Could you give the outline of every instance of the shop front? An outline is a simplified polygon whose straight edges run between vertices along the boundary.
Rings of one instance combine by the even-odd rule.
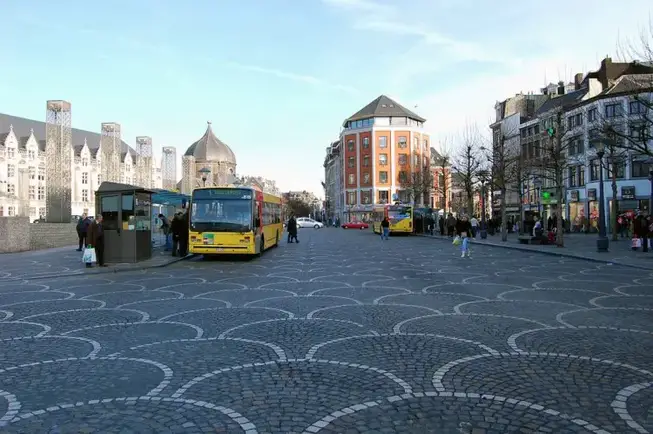
[[[588,219],[585,226],[585,231],[592,232],[598,232],[599,205],[599,203],[597,200],[597,189],[587,189],[588,213]]]
[[[584,225],[586,225],[586,204],[584,198],[581,199],[581,195],[579,190],[573,190],[569,192],[568,211],[568,219],[570,230],[573,232],[582,232]]]

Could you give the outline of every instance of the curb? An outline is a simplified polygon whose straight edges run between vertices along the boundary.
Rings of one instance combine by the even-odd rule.
[[[17,278],[13,280],[35,280],[59,278],[84,276],[114,273],[114,274],[127,272],[144,271],[150,269],[164,268],[168,266],[185,260],[189,260],[198,255],[190,254],[186,256],[174,259],[162,264],[151,265],[129,268],[115,268],[97,269],[91,272],[73,273],[64,273],[45,275],[29,278]]]
[[[517,246],[495,243],[481,242],[477,242],[474,244],[481,246],[495,247],[533,253],[579,260],[596,263],[603,264],[616,265],[631,268],[649,271],[653,271],[653,266],[649,267],[631,264],[604,259],[591,258],[564,252],[555,251],[539,250],[530,249]],[[443,241],[440,237],[417,234],[412,234],[415,236]]]

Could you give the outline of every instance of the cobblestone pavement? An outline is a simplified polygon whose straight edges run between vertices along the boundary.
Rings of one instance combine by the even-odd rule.
[[[384,242],[369,232],[334,229],[300,230],[301,244],[283,245],[252,261],[188,261],[148,272],[27,280],[0,279],[0,432],[21,433],[200,433],[427,433],[584,432],[653,433],[653,273],[544,255],[475,245],[472,259],[462,258],[454,246],[424,237],[393,238]]]

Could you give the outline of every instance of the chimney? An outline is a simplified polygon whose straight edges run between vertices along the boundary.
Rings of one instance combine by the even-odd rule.
[[[582,82],[584,77],[583,73],[578,73],[574,75],[574,84],[575,90],[577,90],[581,89],[582,85]]]
[[[564,95],[565,93],[565,85],[563,81],[559,81],[558,83],[557,92],[558,95]]]

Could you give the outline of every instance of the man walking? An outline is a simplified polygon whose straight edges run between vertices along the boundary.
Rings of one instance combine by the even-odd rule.
[[[78,220],[76,227],[76,231],[78,235],[79,245],[77,252],[81,252],[85,246],[89,224],[90,224],[87,214],[83,214]]]
[[[95,250],[97,262],[98,266],[102,267],[106,267],[106,264],[104,262],[104,244],[103,219],[102,215],[97,215],[94,221],[90,224],[88,228],[87,239],[88,244],[92,246]]]

